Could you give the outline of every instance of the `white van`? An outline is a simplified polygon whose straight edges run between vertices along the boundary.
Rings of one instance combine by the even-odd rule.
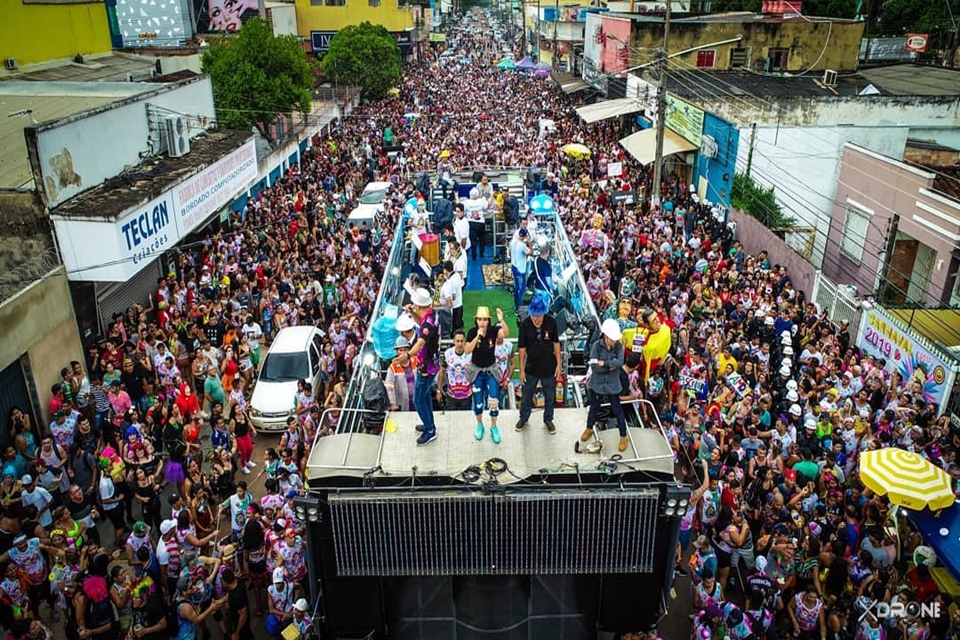
[[[303,379],[312,383],[315,395],[321,378],[321,360],[324,332],[313,326],[298,326],[281,329],[260,365],[257,382],[250,403],[250,418],[257,431],[281,431],[285,429],[287,417],[296,415],[294,407],[298,380]],[[322,404],[322,399],[318,398],[318,403]]]
[[[360,197],[358,206],[351,211],[348,218],[348,228],[361,227],[365,221],[368,229],[373,229],[375,213],[382,210],[382,203],[386,198],[389,191],[394,185],[390,182],[370,182],[364,188]]]

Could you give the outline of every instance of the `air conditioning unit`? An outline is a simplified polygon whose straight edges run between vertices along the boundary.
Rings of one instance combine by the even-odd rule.
[[[18,69],[18,62],[16,58],[8,58],[4,60],[4,65],[5,69],[10,71],[14,71]]]
[[[715,159],[718,154],[718,145],[714,137],[709,135],[703,135],[701,143],[701,152],[706,158]]]
[[[162,134],[164,141],[164,145],[170,157],[180,157],[186,155],[190,150],[190,143],[188,122],[186,117],[181,115],[166,116],[162,121]]]
[[[830,70],[825,70],[823,75],[822,82],[825,86],[835,86],[837,81],[837,72],[834,70]]]

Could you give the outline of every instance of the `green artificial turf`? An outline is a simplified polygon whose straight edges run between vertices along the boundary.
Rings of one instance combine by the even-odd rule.
[[[510,332],[510,338],[515,342],[518,335],[517,320],[514,309],[512,294],[504,288],[497,287],[481,290],[465,290],[463,294],[464,316],[464,323],[466,331],[473,326],[475,311],[478,306],[485,306],[489,307],[492,319],[496,322],[496,308],[498,307],[502,310]]]

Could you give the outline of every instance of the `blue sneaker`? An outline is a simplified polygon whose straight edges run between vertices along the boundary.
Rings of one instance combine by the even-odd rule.
[[[478,422],[476,427],[475,438],[479,441],[483,439],[484,433],[484,426],[482,422]]]
[[[490,431],[492,440],[496,444],[500,444],[501,440],[500,434],[498,429],[496,426],[492,426]]]
[[[424,432],[417,440],[416,443],[421,446],[428,444],[433,441],[437,439],[437,434],[435,431],[431,433]]]

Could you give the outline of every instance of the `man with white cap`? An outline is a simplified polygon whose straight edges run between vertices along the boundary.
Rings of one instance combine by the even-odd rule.
[[[621,390],[619,373],[624,361],[624,351],[619,323],[615,319],[607,318],[601,325],[601,339],[594,342],[591,348],[589,362],[591,369],[588,387],[591,392],[590,403],[586,428],[579,439],[586,443],[594,434],[594,425],[596,424],[601,403],[608,402],[616,419],[620,437],[618,448],[621,452],[626,450],[628,443],[626,421],[619,397]]]
[[[483,258],[486,244],[485,235],[485,213],[488,207],[488,201],[482,198],[479,189],[472,187],[468,199],[463,202],[465,214],[469,224],[470,236],[470,242],[469,246],[471,259]]]
[[[420,323],[416,338],[408,354],[409,357],[419,357],[419,363],[415,383],[414,406],[422,422],[422,431],[417,440],[417,445],[425,445],[435,440],[437,436],[433,412],[432,387],[440,367],[439,354],[439,329],[435,313],[432,307],[432,297],[427,289],[417,288],[411,296],[411,303],[404,308],[410,316]]]
[[[50,511],[53,505],[53,498],[50,492],[44,488],[37,485],[31,475],[27,474],[22,477],[21,481],[23,488],[21,496],[23,507],[34,506],[38,509],[38,520],[40,525],[47,529],[51,528],[53,521]]]
[[[293,586],[287,582],[283,567],[277,567],[272,574],[272,583],[267,590],[267,596],[268,614],[266,622],[266,628],[269,634],[276,636],[289,624],[293,616],[293,607],[295,599]]]
[[[160,537],[156,546],[156,556],[159,563],[161,576],[165,576],[165,582],[161,584],[165,596],[170,600],[176,592],[176,586],[179,578],[181,566],[181,559],[180,548],[176,533],[177,523],[175,519],[168,519],[161,522],[160,527]]]
[[[309,605],[306,599],[300,598],[294,603],[292,624],[294,624],[299,632],[301,638],[305,638],[313,625],[311,620],[307,613],[309,609]]]

